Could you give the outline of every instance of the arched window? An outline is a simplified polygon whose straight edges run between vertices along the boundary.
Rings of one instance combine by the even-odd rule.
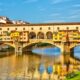
[[[47,39],[52,39],[53,37],[52,31],[51,33],[50,31],[46,33]]]
[[[29,35],[29,39],[35,39],[36,37],[36,33],[34,32],[30,32]]]
[[[44,39],[44,34],[45,33],[39,32],[37,36],[39,40],[40,39]]]

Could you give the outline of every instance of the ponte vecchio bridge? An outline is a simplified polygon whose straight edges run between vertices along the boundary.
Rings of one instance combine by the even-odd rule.
[[[78,22],[74,23],[51,23],[35,24],[29,24],[31,23],[25,24],[0,24],[0,44],[6,44],[11,46],[15,48],[15,54],[18,55],[22,55],[22,52],[23,48],[32,44],[41,42],[42,43],[49,43],[56,46],[57,47],[61,49],[61,53],[67,52],[65,53],[70,53],[70,50],[76,46],[80,45],[80,23],[76,23]],[[67,55],[69,56],[72,54]]]

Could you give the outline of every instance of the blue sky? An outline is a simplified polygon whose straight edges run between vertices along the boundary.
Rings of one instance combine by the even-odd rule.
[[[33,23],[38,23],[53,22],[80,22],[80,0],[0,0],[0,16],[6,16],[13,20],[22,20],[27,21]]]

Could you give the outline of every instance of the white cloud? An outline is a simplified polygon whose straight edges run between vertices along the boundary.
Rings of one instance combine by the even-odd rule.
[[[24,0],[24,3],[30,3],[37,2],[39,0]]]

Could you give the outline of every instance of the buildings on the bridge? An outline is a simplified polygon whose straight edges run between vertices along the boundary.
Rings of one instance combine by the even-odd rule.
[[[35,24],[31,23],[25,23],[25,25],[23,21],[20,22],[22,23],[13,23],[12,21],[6,18],[6,19],[3,18],[3,20],[8,20],[10,21],[6,21],[6,23],[3,22],[5,21],[0,22],[0,43],[4,43],[5,42],[9,43],[12,42],[10,43],[18,42],[20,43],[19,46],[15,45],[12,46],[16,46],[18,50],[19,49],[21,48],[22,50],[22,46],[20,46],[20,44],[24,44],[24,43],[26,44],[31,43],[30,40],[35,40],[31,42],[34,42],[36,39],[39,43],[40,40],[44,41],[43,40],[45,41],[46,39],[49,43],[51,40],[53,44],[54,41],[54,43],[58,42],[57,43],[65,42],[66,40],[66,35],[68,34],[70,42],[73,43],[80,43],[80,22],[66,23],[41,23],[37,24],[39,23]]]
[[[12,41],[15,36],[16,38],[17,36],[18,40],[23,41],[28,41],[30,39],[53,39],[53,41],[60,41],[65,40],[66,33],[68,32],[70,40],[72,41],[76,41],[78,40],[79,42],[80,36],[80,22],[68,23],[43,23],[39,24],[25,23],[25,25],[23,21],[19,21],[22,23],[16,23],[18,22],[12,23],[14,22],[9,19],[10,18],[4,17],[0,17],[0,41]]]

